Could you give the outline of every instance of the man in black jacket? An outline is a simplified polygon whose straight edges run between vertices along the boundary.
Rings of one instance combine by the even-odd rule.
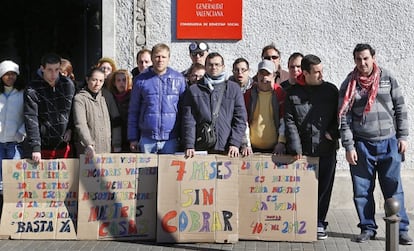
[[[30,149],[31,157],[34,161],[38,162],[42,159],[63,158],[69,157],[70,149],[69,143],[71,136],[72,121],[71,117],[72,103],[75,92],[75,87],[73,82],[68,78],[60,74],[61,57],[55,54],[47,54],[41,58],[41,65],[34,79],[28,86],[25,91],[24,98],[24,116],[27,135],[27,143]]]
[[[336,86],[323,80],[323,68],[320,59],[314,55],[306,55],[301,62],[302,74],[297,79],[296,84],[291,86],[287,91],[287,95],[285,103],[285,117],[287,148],[287,152],[299,159],[303,155],[315,157],[319,157],[318,184],[318,226],[317,235],[318,239],[327,239],[326,227],[329,224],[325,221],[330,201],[335,172],[336,162],[336,151],[338,147],[338,140],[339,136],[337,114],[338,94],[338,90]]]

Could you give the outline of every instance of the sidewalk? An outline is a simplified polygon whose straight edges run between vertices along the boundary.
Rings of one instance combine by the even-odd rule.
[[[355,235],[359,234],[359,229],[356,227],[358,220],[355,210],[347,210],[331,209],[328,215],[328,220],[329,224],[328,229],[328,239],[311,243],[266,242],[264,241],[240,241],[234,244],[206,244],[202,243],[184,244],[161,244],[145,242],[136,243],[134,242],[110,241],[70,241],[16,240],[0,240],[0,250],[10,250],[8,251],[23,250],[27,251],[34,250],[57,250],[61,251],[68,250],[118,250],[160,251],[175,250],[210,250],[214,251],[223,250],[233,250],[264,251],[268,250],[277,251],[344,251],[373,250],[377,251],[381,250],[385,250],[385,225],[382,212],[377,214],[377,223],[379,227],[377,236],[377,240],[372,240],[366,243],[361,244],[350,241]],[[414,251],[414,246],[405,246],[399,245],[399,251]],[[412,223],[414,219],[414,215],[408,214]],[[414,232],[410,230],[409,234],[414,238]]]

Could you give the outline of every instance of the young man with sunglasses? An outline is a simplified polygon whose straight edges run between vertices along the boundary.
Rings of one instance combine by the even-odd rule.
[[[204,65],[205,65],[205,61],[207,57],[208,53],[209,47],[207,43],[202,41],[193,41],[189,46],[189,55],[193,64],[198,63]],[[182,74],[187,78],[188,78],[189,68],[182,72]]]
[[[272,44],[265,46],[262,50],[262,55],[261,53],[262,60],[268,60],[272,61],[275,65],[277,72],[276,70],[275,82],[280,84],[282,82],[289,79],[289,74],[287,71],[283,70],[280,63],[281,61],[280,55],[280,51],[276,48],[274,44],[272,42]]]

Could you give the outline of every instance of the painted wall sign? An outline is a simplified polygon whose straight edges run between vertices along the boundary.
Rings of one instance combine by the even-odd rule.
[[[177,17],[176,21],[177,39],[221,39],[238,40],[242,39],[242,0],[177,0]]]

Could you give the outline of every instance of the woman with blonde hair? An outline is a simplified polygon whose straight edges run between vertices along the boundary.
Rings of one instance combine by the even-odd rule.
[[[115,62],[112,58],[106,57],[102,57],[104,58],[99,59],[96,65],[97,68],[104,72],[105,76],[105,81],[111,73],[117,70],[117,67]]]
[[[128,71],[124,69],[119,69],[121,70],[114,71],[111,75],[108,82],[108,86],[109,91],[113,94],[118,107],[119,112],[121,117],[122,143],[122,152],[129,152],[130,150],[129,143],[127,139],[127,131],[128,115],[128,111],[131,93],[132,85],[132,79],[131,75]]]

